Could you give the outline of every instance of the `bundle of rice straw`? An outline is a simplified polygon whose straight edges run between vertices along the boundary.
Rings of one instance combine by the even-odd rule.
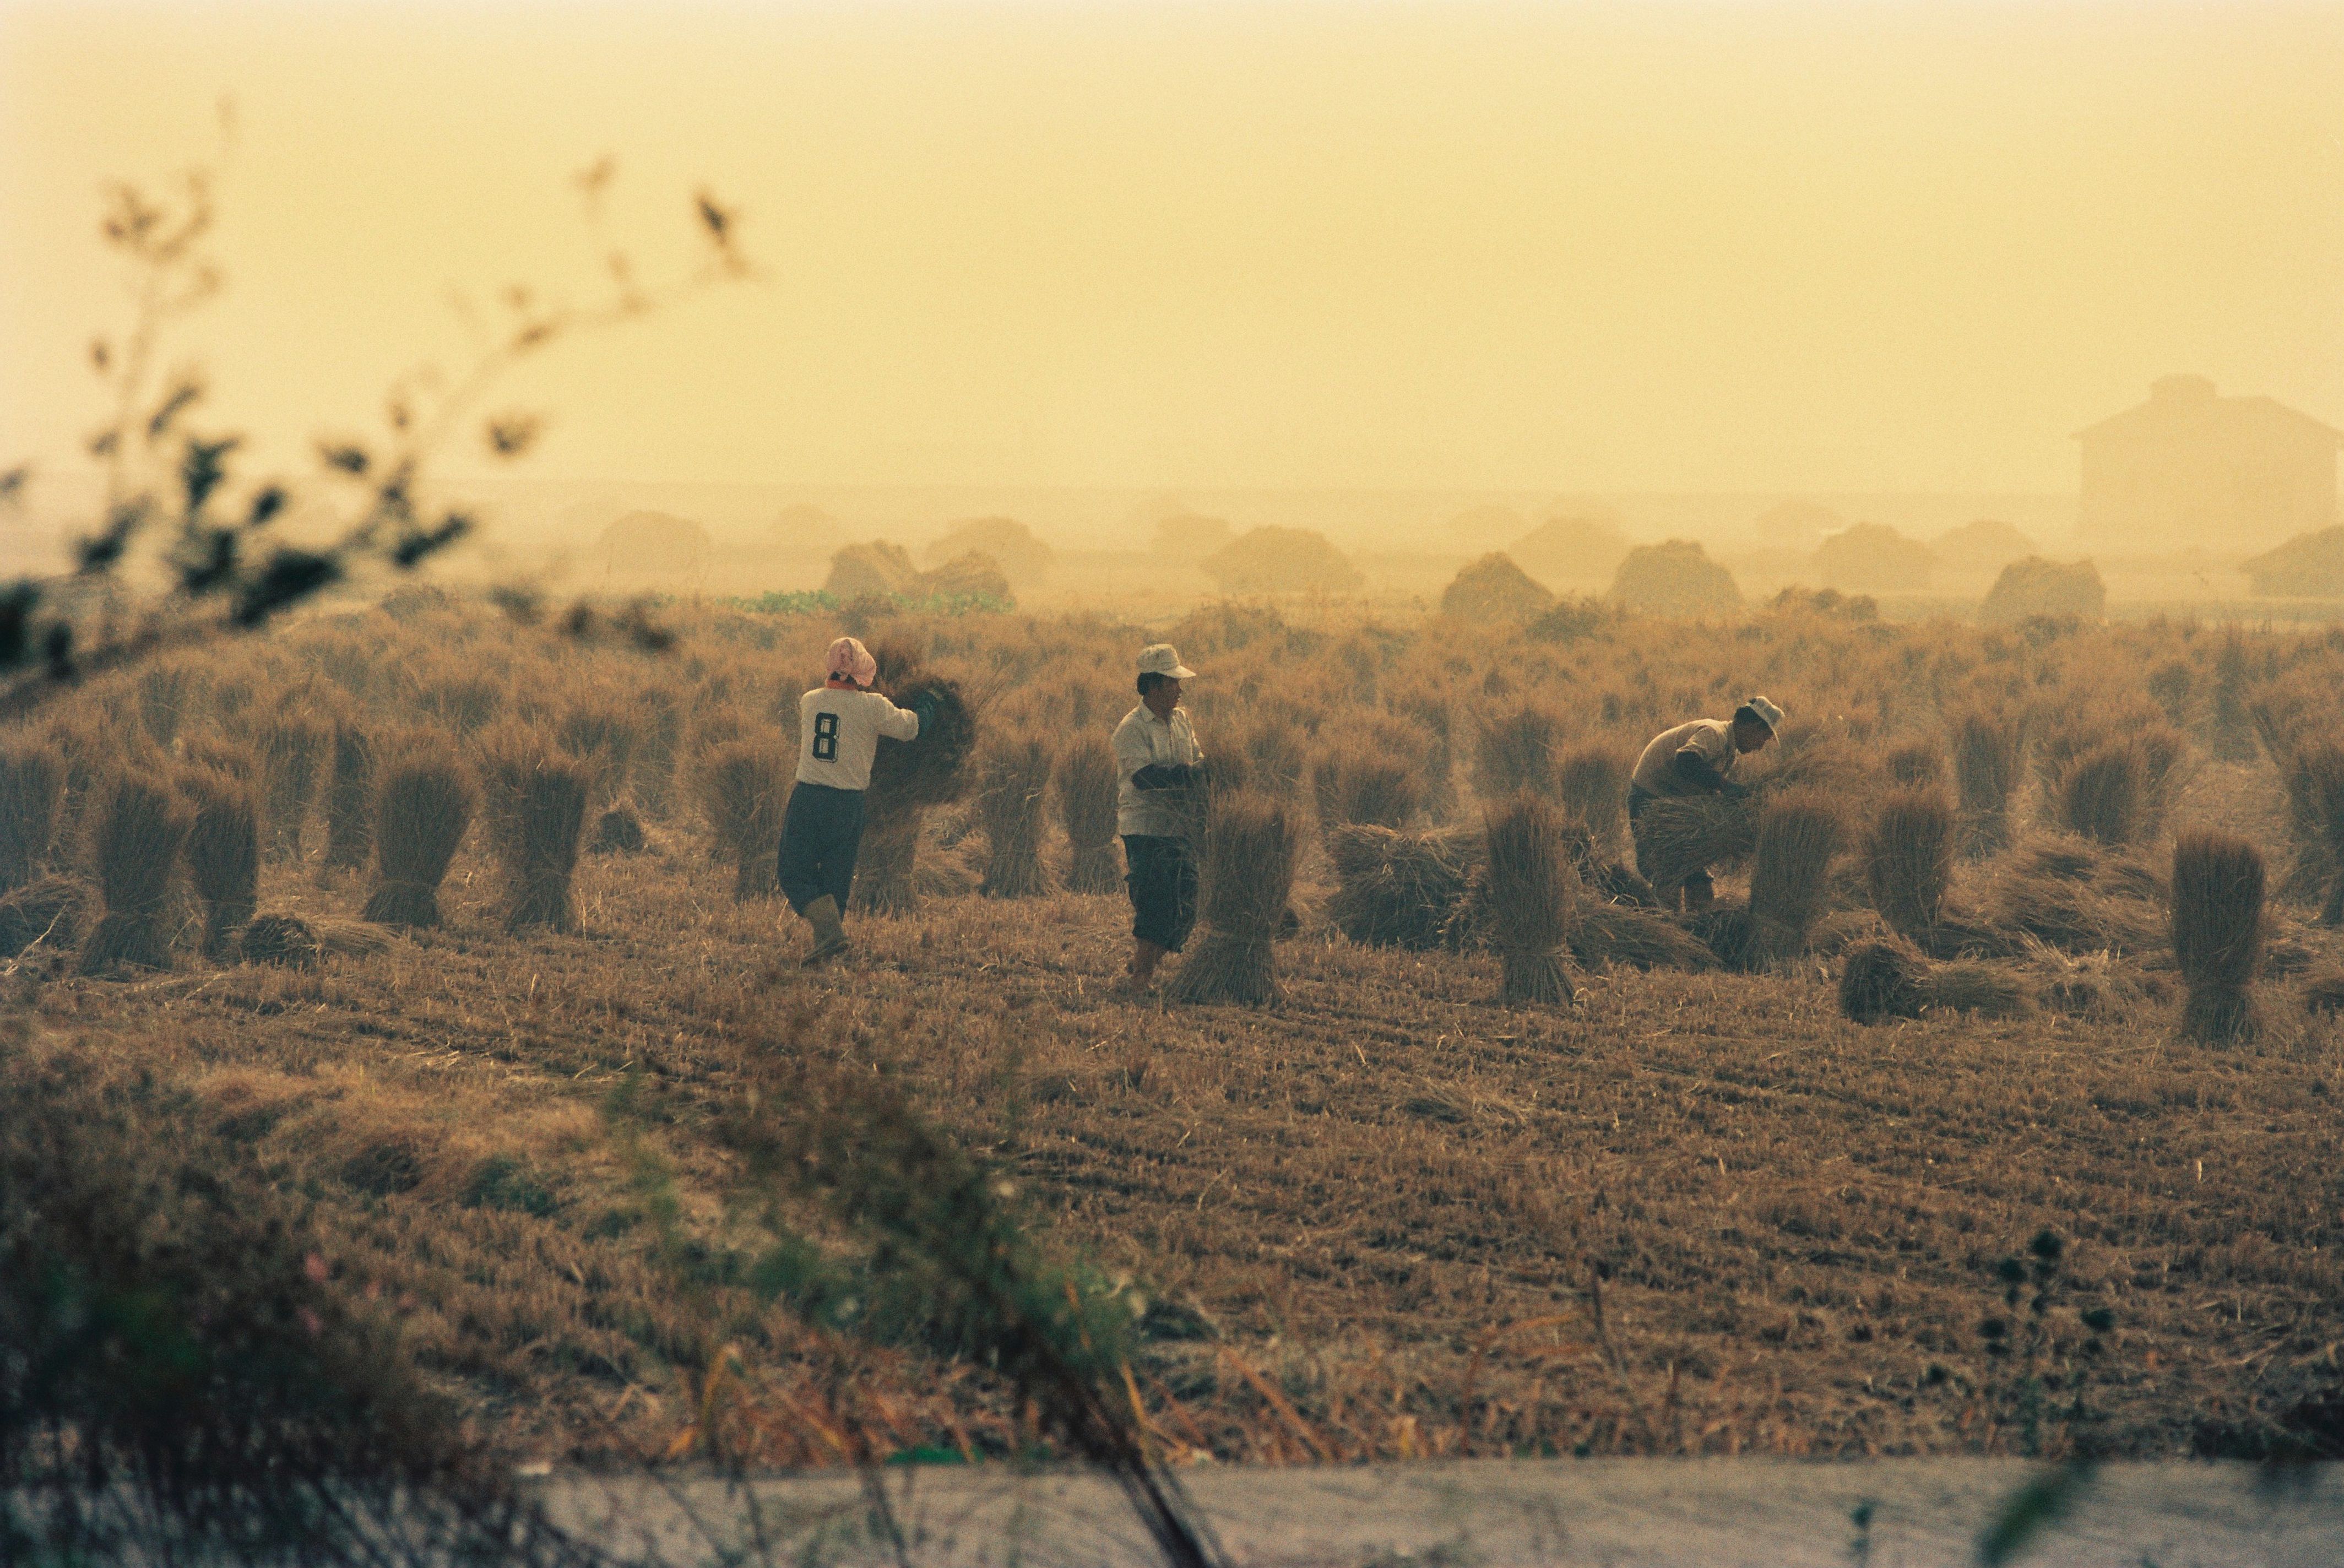
[[[1669,904],[1688,878],[1706,869],[1733,866],[1747,857],[1756,847],[1758,814],[1754,798],[1733,799],[1713,795],[1664,798],[1648,804],[1632,828],[1638,853],[1638,867],[1664,905]]]
[[[1711,948],[1673,918],[1660,910],[1588,899],[1580,905],[1569,943],[1573,956],[1581,967],[1591,969],[1605,966],[1624,966],[1646,971],[1663,968],[1697,972],[1716,968],[1718,963]]]
[[[1228,1000],[1257,1006],[1273,1004],[1281,997],[1275,969],[1275,942],[1291,888],[1298,839],[1286,806],[1258,792],[1236,792],[1216,798],[1207,824],[1201,895],[1202,942],[1182,966],[1170,988],[1172,1000],[1187,1003]]]
[[[985,825],[988,846],[985,876],[980,892],[992,898],[1039,897],[1049,890],[1040,851],[1046,794],[1053,765],[1048,743],[1039,733],[1025,732],[995,737],[978,757],[976,806]]]
[[[226,956],[237,931],[255,916],[259,858],[258,800],[250,782],[216,769],[197,767],[184,771],[181,787],[193,809],[192,821],[184,851],[191,885],[204,909],[206,925],[203,952],[215,959]]]
[[[1424,809],[1426,794],[1421,777],[1407,761],[1357,741],[1346,739],[1327,749],[1313,764],[1312,783],[1320,826],[1328,832],[1349,825],[1373,825],[1396,830],[1407,827]]]
[[[1483,722],[1478,739],[1473,787],[1485,801],[1500,801],[1522,793],[1546,794],[1555,789],[1559,773],[1559,752],[1568,727],[1562,714],[1549,706],[1532,703]]]
[[[1917,742],[1899,745],[1890,750],[1884,759],[1887,774],[1894,784],[1905,787],[1935,786],[1943,784],[1945,771],[1944,754],[1934,743]]]
[[[2261,966],[2265,934],[2265,866],[2260,851],[2243,838],[2208,830],[2191,830],[2176,840],[2173,866],[2171,930],[2174,951],[2188,995],[2183,1016],[2183,1033],[2200,1043],[2228,1043],[2253,1034],[2257,1024],[2247,990]]]
[[[2135,863],[2107,857],[2083,840],[2052,839],[2020,850],[1995,867],[1986,884],[1985,913],[1972,946],[1978,951],[2011,951],[2026,937],[2069,953],[2108,951],[2139,954],[2155,950],[2165,939],[2156,901],[2161,894],[2155,875]],[[1941,932],[1940,944],[1952,938]]]
[[[80,966],[83,974],[95,974],[117,963],[163,970],[171,966],[171,955],[162,916],[171,878],[192,822],[192,814],[176,791],[150,777],[126,774],[102,796],[89,831],[96,875],[106,910],[83,949]]]
[[[773,896],[777,890],[778,854],[790,784],[791,762],[769,743],[744,739],[720,744],[702,756],[695,771],[702,809],[711,826],[718,859],[731,862],[735,869],[735,898],[742,900]]]
[[[1951,804],[1935,785],[1896,789],[1884,798],[1864,845],[1864,870],[1873,903],[1892,928],[1909,938],[1921,941],[1940,920],[1954,870],[1955,818]]]
[[[1490,811],[1486,818],[1488,932],[1501,959],[1501,999],[1509,1006],[1571,1004],[1576,998],[1559,954],[1571,928],[1577,879],[1565,853],[1561,813],[1542,798],[1524,791]]]
[[[957,683],[925,672],[915,652],[902,645],[885,644],[872,650],[881,667],[875,687],[899,707],[910,709],[924,699],[931,704],[931,720],[914,742],[879,741],[865,800],[867,814],[885,815],[908,807],[928,807],[957,801],[968,789],[968,763],[978,740],[977,715]]]
[[[1575,748],[1562,758],[1558,773],[1558,794],[1567,813],[1585,827],[1598,849],[1616,845],[1624,813],[1631,770],[1629,758],[1602,744]]]
[[[2297,749],[2283,774],[2289,808],[2289,825],[2296,846],[2295,865],[2283,889],[2288,896],[2322,904],[2321,920],[2329,926],[2344,925],[2344,745],[2321,741]]]
[[[258,916],[241,932],[240,951],[244,962],[286,967],[314,968],[323,950],[314,927],[299,916],[283,914]]]
[[[1918,1018],[1930,1012],[1964,1011],[1992,1017],[2020,1017],[2034,1009],[2024,982],[2006,972],[1983,963],[1932,964],[1909,947],[1894,942],[1872,942],[1850,951],[1843,970],[1838,997],[1844,1015],[1857,1023],[1873,1024],[1890,1018]]]
[[[1807,934],[1824,905],[1827,874],[1841,838],[1839,814],[1833,802],[1817,792],[1802,790],[1768,799],[1759,815],[1751,880],[1751,912],[1756,919],[1783,932],[1794,950],[1804,944]]]
[[[489,798],[490,838],[504,869],[510,903],[506,926],[510,933],[541,926],[564,934],[577,929],[577,913],[571,887],[582,837],[585,814],[594,786],[595,763],[569,751],[545,732],[512,723],[493,733],[481,744],[482,771]]]
[[[2019,723],[2005,715],[1975,710],[1960,714],[1952,726],[1954,772],[1962,821],[1964,853],[1975,859],[1999,852],[2009,841],[2010,804],[2020,780],[2024,737]]]
[[[479,796],[470,775],[444,737],[423,733],[402,738],[386,753],[377,772],[378,793],[375,845],[379,883],[363,909],[364,919],[380,924],[420,927],[438,926],[442,919],[436,894],[471,821]]]
[[[0,751],[0,895],[31,884],[50,851],[66,781],[66,762],[53,747],[27,740]]]
[[[1055,780],[1061,819],[1073,852],[1066,882],[1068,891],[1079,894],[1111,894],[1119,886],[1122,875],[1116,835],[1118,775],[1111,746],[1104,735],[1091,729],[1072,741],[1059,759]],[[1217,763],[1214,771],[1217,782],[1221,769]]]
[[[1329,919],[1351,940],[1363,945],[1425,951],[1439,947],[1487,847],[1484,835],[1470,828],[1455,827],[1412,833],[1367,824],[1336,827],[1327,835],[1326,846],[1339,885],[1325,905]]]
[[[917,906],[920,890],[914,876],[927,811],[921,807],[905,807],[875,816],[867,816],[850,905],[857,912],[899,916],[911,914]]]

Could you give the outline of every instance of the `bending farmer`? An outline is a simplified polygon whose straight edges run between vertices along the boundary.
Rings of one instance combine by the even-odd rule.
[[[877,674],[875,660],[854,637],[842,637],[829,646],[824,685],[804,693],[800,702],[800,755],[779,849],[779,885],[791,907],[813,928],[814,942],[805,962],[813,966],[843,952],[848,945],[843,926],[864,822],[864,797],[880,738],[909,742],[922,733],[924,714],[898,708],[884,694],[868,689]]]
[[[1134,912],[1134,947],[1127,983],[1134,992],[1147,987],[1165,956],[1180,950],[1196,922],[1198,885],[1196,840],[1201,829],[1199,798],[1204,779],[1204,759],[1187,713],[1178,707],[1185,680],[1196,678],[1170,644],[1154,644],[1141,650],[1137,683],[1140,702],[1114,730],[1112,744],[1119,776],[1117,830],[1125,845],[1128,891]]]
[[[1738,799],[1749,792],[1731,777],[1740,755],[1755,753],[1773,740],[1783,718],[1782,711],[1763,695],[1756,695],[1736,709],[1729,720],[1697,719],[1672,728],[1655,737],[1644,749],[1633,771],[1628,798],[1628,815],[1636,839],[1638,872],[1651,879],[1655,869],[1635,824],[1646,806],[1655,799],[1717,794]],[[1709,908],[1713,899],[1713,880],[1704,867],[1694,871],[1681,882],[1686,908],[1695,911]],[[1654,885],[1667,905],[1676,905],[1676,887]]]

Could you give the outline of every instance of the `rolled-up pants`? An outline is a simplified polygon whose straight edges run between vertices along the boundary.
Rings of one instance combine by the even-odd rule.
[[[778,885],[793,910],[803,915],[807,905],[825,895],[834,898],[842,913],[848,904],[864,820],[864,793],[801,782],[794,784],[786,807],[778,865]]]
[[[1172,836],[1125,835],[1127,887],[1134,912],[1134,939],[1150,943],[1175,953],[1181,949],[1193,928],[1197,913],[1198,875],[1192,849],[1185,840]]]

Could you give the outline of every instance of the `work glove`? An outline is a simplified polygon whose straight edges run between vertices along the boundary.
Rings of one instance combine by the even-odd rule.
[[[933,728],[936,718],[936,703],[933,693],[923,693],[913,702],[912,710],[919,721],[919,736],[924,737],[929,733]]]

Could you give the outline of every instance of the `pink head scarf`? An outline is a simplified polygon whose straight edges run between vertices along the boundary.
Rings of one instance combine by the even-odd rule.
[[[860,686],[870,686],[877,674],[875,659],[856,638],[849,636],[838,638],[827,650],[825,663],[827,677],[834,679],[845,677]]]

